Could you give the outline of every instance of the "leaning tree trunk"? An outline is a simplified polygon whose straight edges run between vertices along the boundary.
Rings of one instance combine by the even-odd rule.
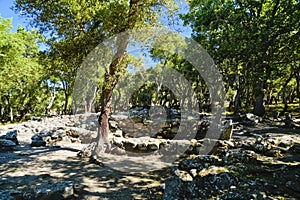
[[[126,69],[126,64],[122,62],[126,55],[126,49],[129,42],[129,34],[124,31],[134,28],[136,21],[136,16],[138,5],[139,0],[130,0],[130,8],[128,14],[128,20],[124,28],[120,30],[117,36],[115,46],[116,44],[116,52],[109,67],[106,70],[104,77],[104,83],[102,87],[102,93],[100,99],[100,114],[98,120],[98,132],[96,140],[95,152],[102,152],[103,148],[106,152],[110,152],[111,148],[111,145],[109,141],[109,125],[108,121],[109,119],[109,115],[111,111],[111,102],[112,98],[113,90],[117,84],[120,78],[122,70]]]
[[[109,125],[108,121],[111,110],[111,102],[112,98],[113,90],[118,82],[120,77],[121,72],[126,65],[122,62],[125,56],[126,49],[129,39],[129,34],[123,34],[118,36],[117,41],[118,47],[117,52],[114,57],[112,62],[108,68],[105,73],[104,79],[104,83],[105,83],[102,87],[102,93],[100,103],[101,108],[100,113],[98,120],[98,134],[96,139],[97,141],[96,148],[96,152],[103,152],[103,150],[106,152],[110,152],[111,146],[109,139]]]

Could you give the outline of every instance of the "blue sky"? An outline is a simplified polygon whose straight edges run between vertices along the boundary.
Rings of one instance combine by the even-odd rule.
[[[26,21],[24,17],[22,17],[13,11],[11,8],[13,5],[14,0],[0,0],[0,13],[1,17],[6,18],[11,18],[12,20],[13,27],[13,31],[16,31],[18,27],[18,25],[22,25],[21,26],[31,29],[30,28],[26,22]]]

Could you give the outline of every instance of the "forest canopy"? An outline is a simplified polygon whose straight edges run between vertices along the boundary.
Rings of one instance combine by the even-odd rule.
[[[280,111],[283,116],[288,110],[289,104],[299,103],[300,95],[300,65],[299,40],[300,2],[296,0],[237,1],[221,0],[189,1],[184,12],[180,14],[180,3],[171,0],[157,1],[148,0],[114,1],[73,0],[47,1],[16,0],[14,9],[24,16],[31,19],[31,24],[35,29],[28,31],[21,27],[13,33],[10,19],[0,18],[0,117],[2,122],[25,120],[27,116],[37,115],[68,114],[74,113],[73,101],[72,97],[77,72],[85,57],[98,45],[106,39],[116,34],[138,28],[169,26],[182,23],[191,28],[192,32],[191,38],[200,44],[211,56],[222,75],[225,85],[228,111],[235,114],[249,112],[263,117],[266,113],[266,105],[280,105]],[[152,49],[140,58],[133,55],[126,55],[126,46],[128,41],[123,40],[123,48],[117,49],[119,60],[113,65],[105,69],[106,75],[97,87],[91,88],[94,92],[94,96],[86,99],[85,106],[78,112],[97,112],[109,104],[112,98],[116,98],[120,101],[127,102],[130,107],[160,104],[166,107],[176,107],[180,104],[169,89],[160,85],[159,78],[164,71],[164,66],[168,65],[182,74],[190,83],[195,93],[197,101],[192,103],[199,105],[200,111],[209,111],[210,103],[210,96],[209,91],[203,78],[192,65],[174,52],[169,53]],[[134,82],[135,77],[130,73],[133,68],[144,76],[152,74],[154,82],[145,84],[132,96],[128,97],[123,89],[115,87],[120,78],[125,77],[128,82]],[[49,47],[41,52],[38,45],[42,41]],[[148,62],[153,63],[151,67],[144,67]]]

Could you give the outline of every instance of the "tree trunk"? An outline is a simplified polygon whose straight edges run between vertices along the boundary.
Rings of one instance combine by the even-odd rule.
[[[292,72],[289,77],[286,81],[283,87],[282,94],[282,100],[284,104],[284,108],[280,114],[280,115],[284,115],[285,112],[287,112],[288,106],[286,91],[287,86],[289,82],[290,82],[294,75]]]
[[[233,101],[234,113],[235,115],[239,113],[240,108],[239,104],[240,106],[240,94],[239,90],[236,90],[234,95],[233,97]]]
[[[122,69],[122,62],[125,56],[126,49],[129,39],[129,34],[121,35],[117,38],[118,48],[113,60],[109,67],[105,72],[104,83],[105,83],[102,87],[102,93],[100,102],[101,106],[100,115],[98,119],[98,133],[97,140],[96,152],[102,152],[105,147],[105,152],[110,152],[111,148],[111,145],[109,141],[109,125],[108,121],[111,110],[111,102],[112,98],[113,90],[118,82],[120,77],[120,72]],[[103,146],[106,145],[106,147]]]
[[[69,95],[68,92],[68,87],[67,82],[66,82],[62,80],[63,88],[64,89],[65,101],[63,110],[63,114],[67,114],[68,102]]]
[[[65,92],[65,100],[64,109],[63,113],[66,114],[67,114],[68,102],[69,95],[68,94],[66,90]]]
[[[254,106],[253,114],[258,116],[263,117],[265,113],[265,104],[264,100],[265,94],[264,95],[265,91],[263,88],[263,86],[261,83],[256,89],[255,101]]]
[[[51,93],[51,98],[47,107],[46,108],[45,114],[48,115],[51,108],[56,97],[56,95],[55,88],[53,93]]]
[[[296,90],[297,98],[300,99],[300,74],[298,70],[296,73],[295,71],[296,83]]]
[[[93,88],[93,92],[92,96],[87,97],[85,100],[85,111],[86,115],[87,113],[91,113],[92,111],[92,107],[94,106],[92,106],[98,90],[98,88],[96,87]]]
[[[14,118],[13,113],[13,109],[10,105],[10,121],[13,122]]]
[[[123,70],[124,65],[123,60],[126,54],[126,49],[129,42],[129,34],[124,31],[134,28],[136,20],[136,16],[135,15],[137,11],[138,7],[137,5],[139,1],[137,0],[130,0],[130,8],[128,14],[128,19],[127,23],[125,27],[118,32],[122,34],[117,35],[115,44],[116,52],[109,67],[106,70],[104,77],[104,83],[102,87],[102,93],[100,101],[101,110],[100,115],[98,119],[98,134],[96,140],[97,144],[96,145],[95,152],[101,152],[105,148],[105,152],[110,152],[111,148],[111,145],[109,141],[109,125],[108,121],[111,110],[111,103],[113,91],[119,80],[121,75],[121,71]],[[106,149],[103,145],[106,144]]]

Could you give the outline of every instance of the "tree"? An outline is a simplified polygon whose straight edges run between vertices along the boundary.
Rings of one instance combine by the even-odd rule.
[[[17,0],[16,5],[17,9],[22,11],[24,14],[33,18],[33,24],[43,33],[50,33],[54,40],[60,43],[67,41],[64,49],[71,44],[78,42],[81,48],[75,49],[75,52],[83,58],[93,48],[107,38],[113,35],[125,32],[121,37],[117,37],[117,46],[111,64],[105,68],[104,83],[103,88],[98,88],[101,92],[100,103],[101,113],[98,120],[99,124],[97,140],[101,143],[107,143],[107,151],[111,150],[108,140],[108,119],[110,111],[113,90],[122,75],[126,69],[128,62],[126,51],[129,39],[129,35],[125,31],[137,28],[159,25],[159,16],[163,13],[162,10],[166,11],[171,15],[176,9],[176,3],[171,0],[158,1],[150,0],[133,0],[127,1],[123,0],[119,1],[72,0],[47,1],[39,0],[35,1],[27,0]],[[88,45],[83,41],[89,41]],[[77,62],[77,67],[81,64]],[[103,148],[99,146],[98,149]]]
[[[36,95],[40,92],[38,88],[43,80],[43,74],[44,70],[43,66],[39,64],[38,43],[42,38],[36,31],[26,32],[23,28],[19,27],[16,33],[13,33],[11,29],[12,28],[11,21],[7,19],[0,18],[0,82],[6,84],[1,84],[0,91],[0,117],[5,121],[9,120],[13,122],[17,116],[17,120],[24,119],[25,115],[34,111],[37,101]]]
[[[274,1],[269,0],[263,1],[245,1],[219,0],[217,1],[208,0],[204,1],[190,1],[190,12],[182,16],[186,24],[190,24],[193,29],[193,38],[206,48],[217,64],[222,72],[227,84],[226,88],[233,88],[236,92],[234,103],[237,113],[241,101],[246,105],[254,105],[253,113],[262,117],[265,113],[264,109],[265,95],[266,91],[272,89],[271,78],[277,78],[279,76],[273,77],[275,71],[279,72],[281,67],[288,67],[299,61],[299,57],[295,59],[295,52],[298,52],[298,45],[294,43],[299,37],[299,11],[300,5],[299,1],[278,0]]]

